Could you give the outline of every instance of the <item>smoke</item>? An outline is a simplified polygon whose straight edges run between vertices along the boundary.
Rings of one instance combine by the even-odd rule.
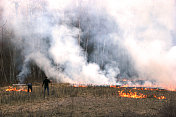
[[[166,87],[171,86],[170,88],[174,88],[175,87],[174,83],[176,82],[175,73],[175,57],[176,53],[175,49],[175,12],[174,14],[175,8],[175,1],[173,0],[169,1],[156,1],[150,0],[148,1],[142,1],[134,3],[124,3],[124,6],[127,5],[129,10],[126,10],[123,14],[127,13],[127,15],[123,17],[128,19],[125,20],[129,20],[129,25],[128,23],[124,25],[122,24],[122,20],[119,21],[122,26],[125,27],[126,34],[124,35],[125,39],[124,44],[125,44],[128,51],[132,57],[135,62],[135,66],[140,78],[142,79],[149,80],[155,80]]]
[[[134,5],[136,6],[130,6],[130,13],[131,15],[129,19],[132,24],[129,24],[126,26],[130,28],[127,33],[128,34],[124,37],[126,38],[124,42],[135,63],[136,68],[140,77],[143,79],[155,80],[166,87],[174,88],[175,87],[174,83],[176,82],[175,75],[175,57],[176,53],[175,49],[175,12],[174,14],[175,8],[175,2],[176,1],[172,0],[168,2],[164,1],[152,1],[142,1],[137,4]]]
[[[175,12],[176,8],[174,0],[167,1],[163,0],[101,0],[80,0],[76,1],[72,0],[61,0],[57,1],[51,0],[3,0],[1,4],[3,3],[3,20],[8,20],[8,28],[14,32],[13,43],[21,50],[24,57],[24,60],[22,69],[18,76],[21,82],[30,72],[29,64],[32,62],[36,64],[40,69],[44,71],[47,76],[55,79],[60,82],[102,84],[116,83],[116,78],[136,78],[146,80],[154,80],[160,83],[174,87],[176,73],[174,71],[176,67],[176,50],[175,27]]]

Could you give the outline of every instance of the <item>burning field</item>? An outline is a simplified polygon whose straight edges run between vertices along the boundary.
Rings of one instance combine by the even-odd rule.
[[[175,103],[176,99],[176,91],[170,91],[162,89],[154,88],[149,88],[135,87],[137,88],[129,87],[122,87],[114,85],[100,86],[73,85],[67,84],[52,84],[50,87],[50,95],[44,98],[43,93],[42,87],[38,85],[34,85],[33,92],[29,93],[25,91],[25,86],[23,91],[19,89],[9,91],[8,89],[13,89],[6,87],[0,89],[1,115],[4,116],[105,116],[110,117],[108,116],[130,117],[134,116],[138,117],[143,116],[152,117],[150,116],[156,117],[155,116],[159,117],[163,116],[164,117],[171,115],[171,117],[176,117],[176,107]]]
[[[0,116],[37,116],[73,116],[77,117],[84,116],[101,116],[144,117],[175,117],[176,115],[176,20],[176,0],[0,0],[0,72]],[[50,84],[50,95],[45,97],[41,84],[43,80],[45,88]],[[51,82],[43,78],[52,80]],[[17,82],[19,84],[10,85]],[[28,93],[28,88],[32,90]]]

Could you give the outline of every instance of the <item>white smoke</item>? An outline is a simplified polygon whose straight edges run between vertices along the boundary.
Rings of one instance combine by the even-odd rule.
[[[138,70],[139,76],[143,79],[149,79],[149,80],[153,79],[157,81],[161,84],[166,86],[167,87],[172,86],[169,88],[174,88],[176,80],[175,75],[176,75],[174,69],[176,67],[175,64],[176,58],[175,60],[176,51],[174,52],[173,48],[175,48],[175,22],[175,13],[174,13],[176,6],[175,7],[175,2],[174,0],[168,1],[160,0],[162,1],[155,0],[157,1],[151,0],[147,1],[134,2],[128,2],[124,5],[128,5],[129,10],[124,11],[128,13],[127,17],[123,16],[129,20],[131,24],[121,25],[126,28],[127,28],[125,38],[126,38],[124,42],[129,52],[132,56],[135,63],[136,69]]]
[[[155,80],[161,84],[170,84],[173,88],[176,81],[175,76],[176,60],[175,17],[175,13],[176,8],[174,0],[167,1],[163,0],[93,0],[42,0],[2,0],[3,6],[3,19],[8,21],[8,28],[14,32],[15,36],[12,42],[21,49],[25,59],[22,71],[18,74],[22,81],[22,76],[25,76],[31,72],[27,71],[29,62],[33,62],[44,71],[47,76],[54,78],[61,82],[107,84],[116,82],[116,77],[138,78],[146,80]]]
[[[120,5],[120,9],[118,13],[114,13],[116,18],[120,17],[125,20],[117,19],[122,28],[125,32],[124,36],[125,40],[124,43],[130,54],[135,62],[135,66],[141,79],[155,80],[166,87],[174,88],[176,80],[175,76],[176,76],[175,70],[174,70],[176,66],[174,61],[176,61],[175,57],[176,53],[175,49],[174,49],[176,45],[175,40],[175,14],[174,12],[176,7],[174,0],[167,1],[161,0],[153,0],[143,1],[145,0],[140,1],[134,0],[130,1],[126,0]],[[116,7],[116,11],[118,11],[119,7]],[[122,9],[126,7],[128,9]],[[117,5],[116,3],[112,5]]]

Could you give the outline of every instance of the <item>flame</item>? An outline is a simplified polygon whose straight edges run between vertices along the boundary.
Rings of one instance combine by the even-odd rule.
[[[130,79],[130,80],[123,78],[125,79],[119,80],[117,81],[119,82],[123,82],[121,86],[122,87],[146,87],[151,88],[146,90],[156,90],[160,89],[160,88],[170,91],[176,91],[176,89],[175,85],[171,84],[167,85],[163,83],[157,83],[159,82],[151,83],[150,81],[148,82],[144,80],[140,80],[143,81],[144,81],[144,84],[142,84],[134,83],[137,81],[139,81],[139,79]],[[135,81],[133,82],[131,81]],[[156,89],[157,87],[158,89]]]
[[[86,87],[88,86],[82,85],[77,86],[80,87]]]
[[[126,85],[122,85],[121,87],[129,87],[129,85],[127,83]]]
[[[154,95],[154,98],[159,99],[166,99],[166,97],[164,96],[156,97],[158,96]]]
[[[130,80],[124,79],[121,81],[128,81]]]
[[[120,98],[121,97],[134,98],[147,98],[148,96],[141,93],[136,94],[138,93],[136,92],[131,92],[131,91],[130,89],[129,93],[124,93],[124,90],[120,91],[118,91],[119,93]],[[159,99],[166,99],[166,97],[164,96],[157,97],[156,95],[153,95],[154,98]]]
[[[110,85],[111,88],[119,88],[115,86],[117,85]]]
[[[156,91],[163,91],[161,89],[157,88],[139,88],[136,87],[132,89],[139,90],[143,90]]]
[[[89,86],[83,85],[73,85],[73,87],[83,87],[84,88]]]
[[[120,87],[116,85],[109,85],[109,87],[114,88],[119,88],[119,89],[123,88],[123,90],[119,91],[118,92],[120,97],[135,98],[147,98],[152,96],[147,96],[147,95],[140,93],[135,92],[137,91],[134,92],[130,91],[132,90],[141,90],[156,91],[164,91],[162,89],[156,88],[152,88],[140,87],[130,88],[132,89],[128,92],[125,93],[124,91],[124,87],[125,89],[130,86],[126,84],[127,85],[120,86]],[[73,87],[85,87],[83,88],[88,87],[87,85],[79,84],[74,84]],[[158,99],[166,99],[166,97],[165,96],[161,96],[157,97],[155,94],[151,97]],[[105,86],[107,86],[106,84]]]
[[[73,87],[78,87],[75,85],[73,85]]]
[[[9,86],[9,88],[5,90],[8,91],[15,91],[20,92],[21,91],[28,92],[28,90],[26,89],[20,88],[22,89],[17,89],[16,87],[12,88],[14,87]],[[31,91],[30,90],[30,92],[31,92]]]
[[[137,94],[137,92],[134,92],[134,93],[130,91],[128,92],[130,93],[125,93],[123,92],[124,90],[120,91],[117,92],[119,92],[119,96],[122,97],[135,98],[147,98],[147,95],[145,95],[141,93]]]

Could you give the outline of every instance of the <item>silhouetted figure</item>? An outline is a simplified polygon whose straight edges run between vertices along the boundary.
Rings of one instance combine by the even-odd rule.
[[[48,79],[47,78],[46,76],[43,82],[42,86],[42,88],[44,84],[44,98],[45,96],[45,91],[47,88],[47,92],[49,96],[49,86],[50,80]]]
[[[32,83],[29,83],[27,84],[28,88],[28,93],[29,91],[29,89],[31,93],[32,91]]]

